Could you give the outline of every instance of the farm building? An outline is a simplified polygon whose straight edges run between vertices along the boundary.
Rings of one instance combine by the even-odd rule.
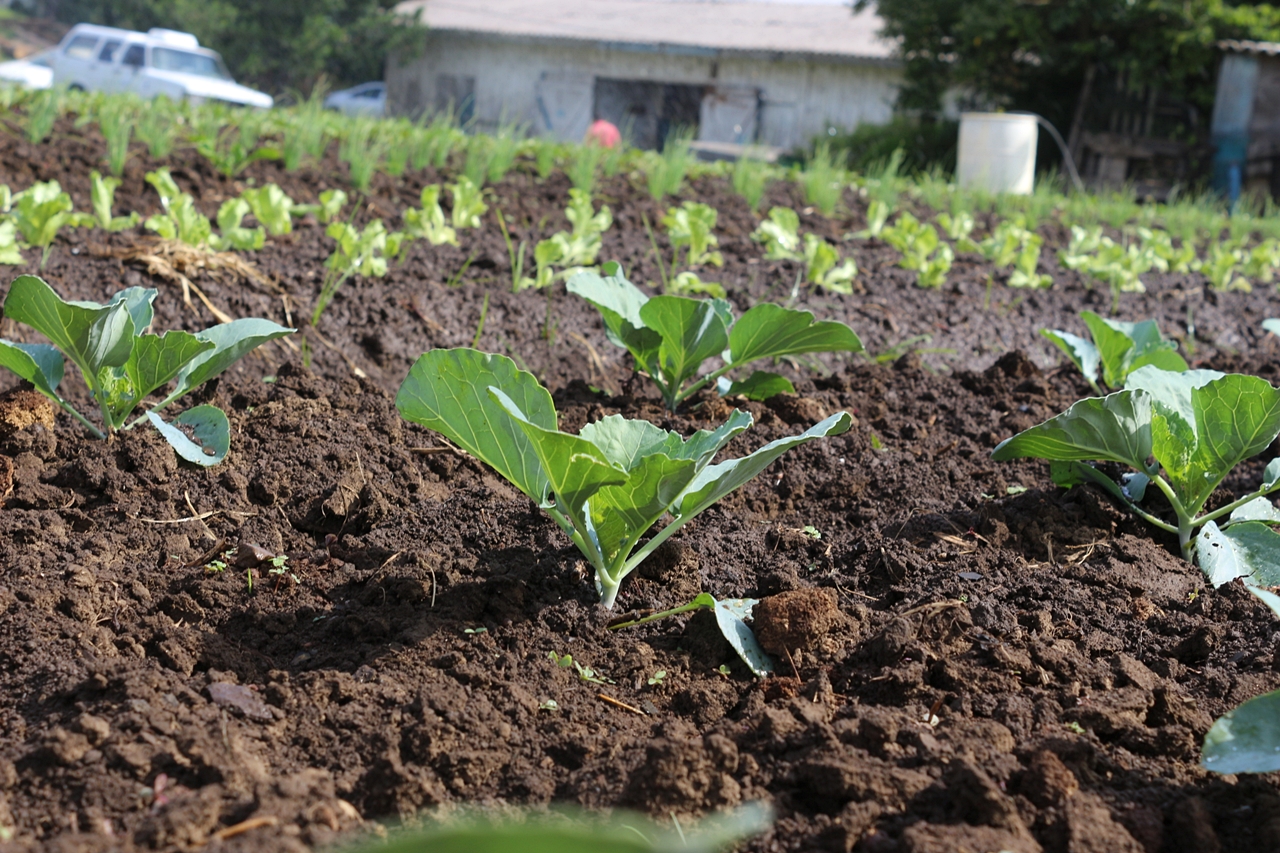
[[[879,123],[889,120],[902,75],[892,43],[878,37],[881,21],[871,10],[853,14],[847,5],[746,2],[674,2],[670,0],[408,0],[396,9],[410,15],[419,10],[429,28],[425,51],[402,64],[393,59],[387,68],[388,105],[394,113],[415,115],[453,108],[480,128],[491,129],[503,122],[527,123],[533,133],[570,141],[581,140],[594,119],[605,118],[627,131],[636,146],[654,149],[672,128],[696,128],[696,139],[710,143],[758,144],[786,148],[803,144],[829,127],[852,128],[864,122]]]

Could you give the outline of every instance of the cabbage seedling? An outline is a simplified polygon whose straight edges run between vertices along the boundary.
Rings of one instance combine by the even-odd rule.
[[[638,370],[646,372],[659,388],[667,408],[673,411],[687,398],[709,384],[720,382],[721,393],[746,395],[757,399],[783,391],[794,392],[791,382],[777,374],[761,371],[740,382],[719,381],[729,372],[756,360],[813,352],[860,352],[864,349],[857,335],[846,325],[833,321],[815,322],[812,313],[784,308],[772,303],[758,303],[734,321],[730,304],[721,299],[698,300],[670,294],[649,298],[625,278],[617,264],[605,264],[605,277],[589,271],[574,276],[567,282],[567,290],[586,299],[601,313],[609,341],[630,351]],[[719,355],[724,365],[695,379],[705,360]]]
[[[700,430],[687,440],[644,421],[613,415],[585,426],[577,436],[557,430],[557,415],[550,393],[528,372],[518,370],[511,359],[470,349],[439,349],[423,354],[411,369],[395,400],[402,417],[438,432],[493,468],[551,516],[594,568],[598,592],[606,608],[613,608],[622,580],[667,539],[696,516],[750,480],[787,450],[818,438],[847,432],[852,420],[846,412],[837,413],[799,435],[779,439],[742,458],[710,464],[719,449],[754,423],[751,414],[737,411],[715,431]],[[670,521],[644,544],[640,540],[668,514]]]
[[[1042,329],[1040,333],[1063,351],[1098,395],[1103,393],[1098,381],[1100,367],[1102,383],[1109,388],[1121,388],[1131,372],[1146,365],[1152,365],[1164,370],[1179,372],[1187,370],[1187,364],[1176,351],[1176,344],[1163,338],[1154,320],[1131,323],[1106,319],[1093,312],[1085,311],[1079,315],[1091,333],[1092,341],[1061,330]]]
[[[100,439],[149,419],[182,458],[205,467],[220,463],[229,449],[230,433],[227,416],[215,406],[203,405],[186,411],[169,424],[157,412],[220,373],[257,346],[295,331],[263,319],[241,319],[196,333],[173,330],[161,336],[149,333],[157,290],[134,287],[117,293],[105,304],[63,301],[42,279],[25,274],[14,281],[2,307],[6,318],[30,326],[50,340],[52,344],[22,344],[0,340],[0,364],[26,380]],[[98,428],[57,393],[68,358],[77,366],[99,407],[104,425]],[[154,392],[176,380],[175,391],[126,426],[127,417]]]
[[[388,270],[389,259],[398,257],[408,244],[401,232],[387,232],[382,220],[375,220],[366,225],[362,233],[346,222],[332,222],[326,230],[326,234],[337,241],[337,245],[325,265],[327,269],[312,317],[312,326],[317,325],[320,317],[342,284],[353,275],[382,278]]]
[[[1236,539],[1256,534],[1257,516],[1228,519],[1221,530],[1213,522],[1227,517],[1280,488],[1280,459],[1268,465],[1259,489],[1211,512],[1201,512],[1210,495],[1237,464],[1266,449],[1280,432],[1280,392],[1260,377],[1197,370],[1175,373],[1149,365],[1130,372],[1125,389],[1104,397],[1080,400],[1063,413],[1000,443],[991,455],[997,460],[1030,457],[1051,460],[1053,481],[1064,487],[1090,481],[1099,485],[1152,525],[1178,536],[1184,558],[1191,560],[1194,530],[1201,528],[1201,565],[1207,572],[1206,553],[1237,545]],[[1165,496],[1176,519],[1171,523],[1138,506],[1150,484]],[[1086,463],[1096,460],[1126,465],[1136,471],[1118,482]],[[1246,547],[1234,556],[1246,563],[1254,559]]]

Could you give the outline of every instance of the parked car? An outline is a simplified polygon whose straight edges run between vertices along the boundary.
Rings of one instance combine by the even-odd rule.
[[[326,108],[336,110],[348,115],[367,116],[381,116],[385,114],[386,98],[385,84],[381,82],[370,82],[347,89],[334,92],[327,96],[324,103]]]
[[[195,35],[155,27],[145,33],[81,23],[70,30],[53,53],[52,84],[87,90],[118,92],[130,91],[149,98],[160,95],[197,102],[218,101],[240,106],[271,107],[274,101],[271,96],[235,83],[218,53],[200,46]]]
[[[21,59],[16,59],[0,63],[0,80],[18,83],[28,88],[37,89],[46,89],[52,87],[52,60],[55,49],[51,48]]]

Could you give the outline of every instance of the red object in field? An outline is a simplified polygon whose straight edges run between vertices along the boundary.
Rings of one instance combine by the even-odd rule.
[[[592,123],[586,135],[586,141],[595,143],[606,148],[614,148],[621,142],[621,134],[617,127],[607,120],[599,119]]]

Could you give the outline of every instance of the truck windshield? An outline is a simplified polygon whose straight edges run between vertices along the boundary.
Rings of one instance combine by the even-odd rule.
[[[167,48],[152,48],[152,66],[158,69],[226,80],[232,79],[219,57]]]

